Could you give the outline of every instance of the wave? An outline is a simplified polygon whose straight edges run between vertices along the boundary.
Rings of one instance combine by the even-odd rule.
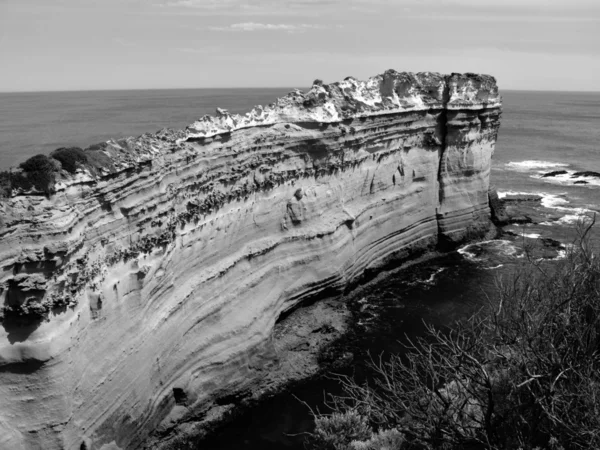
[[[576,224],[580,222],[587,223],[591,222],[592,218],[588,215],[584,213],[580,214],[569,214],[565,215],[558,219],[554,221],[545,221],[540,223],[539,225],[548,226],[560,225],[563,226],[571,226]]]
[[[498,197],[502,199],[508,196],[540,196],[540,198],[542,194],[528,192],[514,191],[497,191]]]
[[[598,212],[591,209],[567,206],[570,202],[566,197],[567,193],[554,194],[545,192],[528,192],[506,191],[498,191],[499,198],[503,199],[507,197],[518,196],[522,196],[527,198],[536,197],[540,197],[540,203],[542,207],[568,213],[559,220],[563,220],[562,224],[570,224],[576,222],[576,220],[583,217],[584,219],[589,216]],[[552,222],[552,224],[557,223],[560,221]]]
[[[520,236],[531,239],[536,239],[541,238],[541,235],[536,233],[530,233],[528,234],[523,232],[523,233],[520,234]]]
[[[437,275],[446,270],[446,268],[439,268],[436,272],[432,273],[430,277],[426,280],[421,280],[418,282],[425,284],[434,284]]]
[[[537,170],[544,169],[549,169],[561,167],[568,167],[570,164],[556,162],[536,160],[527,160],[523,161],[513,162],[508,162],[506,165],[508,168],[521,171]]]
[[[565,198],[564,194],[560,194],[538,193],[542,197],[541,204],[544,208],[552,209],[566,213],[566,214],[556,220],[541,222],[540,225],[548,226],[551,225],[572,225],[577,223],[580,221],[586,222],[592,220],[590,216],[597,213],[591,209],[566,206],[570,203],[568,199]]]
[[[571,208],[560,205],[570,204],[569,200],[565,198],[565,194],[557,194],[541,193],[539,194],[542,198],[541,205],[546,208],[559,210],[564,211],[570,211],[576,208]]]
[[[495,257],[506,258],[517,258],[522,256],[523,251],[516,246],[510,241],[506,240],[490,240],[466,245],[457,250],[457,252],[470,261],[481,262]]]
[[[585,171],[579,171],[567,169],[571,164],[558,162],[537,160],[526,160],[524,161],[509,162],[504,165],[509,169],[521,172],[534,172],[531,177],[547,183],[569,186],[591,186],[600,187],[600,174],[595,172]]]
[[[572,215],[583,216],[590,214],[594,214],[597,212],[590,209],[565,206],[563,205],[570,204],[569,200],[565,198],[565,194],[557,194],[541,193],[542,198],[541,202],[542,206],[548,208],[566,212]]]
[[[457,252],[470,262],[477,263],[483,270],[492,270],[501,268],[527,256],[526,250],[518,245],[518,241],[500,240],[490,240],[466,245],[460,248]],[[567,255],[568,246],[560,244],[558,248],[541,247],[537,252],[541,251],[547,255],[537,259],[538,261],[547,260],[552,261],[564,259]],[[532,234],[522,236],[535,239],[542,237],[538,234]],[[550,254],[546,253],[551,250],[554,251]]]
[[[541,173],[534,177],[540,179],[545,182],[555,184],[570,186],[600,186],[600,177],[593,175],[586,175],[585,172],[580,172],[572,170],[560,170],[565,173],[559,173],[554,175],[546,173]]]
[[[562,249],[558,251],[558,255],[554,258],[550,259],[553,260],[558,260],[565,259],[567,256],[567,250]]]

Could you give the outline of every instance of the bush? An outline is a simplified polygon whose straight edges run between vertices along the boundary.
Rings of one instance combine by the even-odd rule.
[[[371,437],[372,431],[365,418],[356,411],[351,409],[343,412],[335,412],[330,415],[317,416],[315,422],[315,430],[310,439],[310,443],[315,449],[326,450],[346,450],[353,441],[365,441]]]
[[[53,171],[56,167],[49,157],[43,154],[38,154],[28,159],[20,164],[19,166],[23,171],[27,173],[44,172]]]
[[[57,160],[61,163],[63,169],[72,174],[76,173],[76,170],[80,167],[85,165],[88,161],[86,154],[81,148],[75,147],[70,148],[60,148],[52,152],[50,156]]]
[[[499,301],[447,333],[429,326],[427,337],[409,342],[407,356],[393,356],[387,361],[372,361],[373,381],[359,385],[353,378],[342,377],[345,396],[333,398],[332,406],[339,415],[352,410],[375,430],[391,430],[406,436],[408,448],[495,449],[556,449],[571,450],[600,448],[600,259],[590,249],[588,235],[591,225],[583,231],[581,240],[565,259],[552,265],[531,260],[508,281],[499,282]],[[321,416],[317,415],[317,433],[321,433]]]
[[[12,188],[11,173],[7,171],[2,171],[4,172],[0,172],[0,198],[5,198],[10,197],[12,192]]]
[[[408,448],[404,434],[395,429],[381,431],[372,435],[368,441],[355,441],[350,444],[351,450],[400,450],[404,448]],[[413,444],[412,449],[416,448]]]
[[[19,165],[26,177],[26,181],[21,174],[13,174],[12,188],[21,187],[25,189],[32,184],[36,189],[45,193],[48,195],[52,193],[55,180],[55,173],[60,169],[58,162],[47,156],[42,154],[37,154]]]
[[[101,150],[105,149],[101,143],[84,150],[78,147],[60,148],[52,152],[50,157],[40,154],[33,156],[19,165],[20,170],[0,172],[0,198],[6,198],[11,196],[14,190],[30,191],[33,189],[43,192],[47,195],[52,195],[57,173],[62,169],[74,175],[79,168],[87,168],[92,174],[97,176],[102,174],[101,169],[110,172],[115,170],[113,160]]]

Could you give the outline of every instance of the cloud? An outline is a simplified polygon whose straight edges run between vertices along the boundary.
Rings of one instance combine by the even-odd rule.
[[[489,2],[478,0],[443,0],[442,3],[457,4],[465,6],[483,8],[488,7],[492,9],[496,9],[500,7],[521,9],[519,8],[570,8],[568,9],[583,8],[597,6],[597,0],[503,0],[500,2]]]
[[[520,11],[535,11],[539,13],[560,10],[598,10],[598,0],[504,0],[500,1],[484,0],[255,0],[251,1],[243,0],[159,0],[161,6],[172,7],[176,9],[194,9],[201,10],[206,13],[247,15],[256,14],[280,14],[306,12],[338,11],[342,8],[361,12],[366,9],[379,11],[386,7],[397,8],[414,7],[425,10],[444,10],[458,7],[463,8],[467,13],[472,9],[497,11],[501,10]]]
[[[163,12],[168,9],[173,13],[178,14],[185,12],[194,14],[211,15],[259,16],[319,16],[326,12],[336,14],[346,9],[359,7],[364,8],[365,0],[255,0],[251,2],[244,0],[161,0],[157,5],[162,7]],[[372,0],[381,4],[387,0]],[[401,0],[413,4],[416,0]]]
[[[163,3],[163,6],[174,7],[183,7],[205,9],[223,9],[228,7],[235,6],[239,5],[239,0],[176,0]]]
[[[223,27],[210,27],[211,30],[216,31],[239,32],[270,31],[281,31],[291,33],[301,33],[310,30],[323,29],[327,28],[319,25],[305,24],[279,24],[261,23],[248,22],[244,23],[238,23]]]
[[[218,53],[220,49],[220,47],[209,47],[211,48],[201,47],[196,48],[190,47],[176,47],[178,48],[173,48],[172,50],[185,53],[200,54],[206,55]]]
[[[139,45],[137,43],[127,39],[119,37],[113,37],[112,40],[114,43],[124,47],[135,47]]]

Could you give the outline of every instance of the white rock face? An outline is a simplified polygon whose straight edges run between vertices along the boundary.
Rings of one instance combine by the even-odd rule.
[[[213,408],[218,399],[258,385],[278,359],[273,350],[272,330],[280,315],[307,299],[332,289],[340,291],[388,262],[409,258],[416,252],[452,244],[487,229],[489,169],[499,126],[500,102],[494,78],[488,76],[397,73],[390,71],[364,82],[351,79],[329,85],[316,85],[306,94],[296,92],[240,117],[220,111],[216,117],[204,117],[179,133],[168,131],[103,144],[99,150],[112,162],[106,170],[84,170],[74,178],[63,173],[53,196],[17,195],[0,203],[0,300],[5,306],[0,338],[0,449],[73,449],[85,442],[88,449],[134,449],[156,445],[165,435]]]

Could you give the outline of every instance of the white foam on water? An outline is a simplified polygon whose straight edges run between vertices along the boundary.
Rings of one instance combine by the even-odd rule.
[[[472,245],[473,244],[471,244],[457,250],[458,253],[462,255],[466,258],[473,261],[479,261],[479,258],[477,258],[475,253],[470,252],[466,249]]]
[[[479,248],[490,253],[500,253],[505,256],[520,258],[523,255],[518,255],[518,249],[511,241],[505,240],[490,240],[471,244],[469,244],[457,250],[457,252],[466,258],[472,261],[480,261],[484,260],[486,255],[481,255],[484,257],[478,257],[474,250]]]
[[[569,204],[569,201],[561,195],[544,193],[542,199],[541,203],[544,207],[567,213],[562,217],[555,221],[546,221],[539,224],[547,226],[552,225],[572,225],[577,223],[580,221],[586,222],[591,220],[590,215],[595,214],[596,211],[584,208],[579,208],[564,206],[563,205]]]
[[[552,209],[566,213],[563,217],[555,221],[546,221],[539,224],[547,226],[554,225],[571,225],[576,223],[580,220],[587,221],[591,220],[590,215],[598,213],[596,211],[585,208],[579,208],[566,206],[571,202],[565,197],[567,193],[554,194],[543,192],[536,192],[498,191],[498,197],[503,198],[510,196],[516,196],[520,195],[527,196],[537,196],[541,197],[541,206],[550,209]],[[521,235],[528,238],[538,238],[542,236],[536,234],[528,234],[522,233]]]
[[[537,239],[541,237],[541,235],[536,233],[524,233],[524,232],[519,235],[526,238],[534,239]]]
[[[422,283],[429,284],[434,284],[435,279],[437,275],[447,269],[445,268],[440,268],[435,272],[426,280],[419,281]]]
[[[560,218],[557,222],[558,223],[562,225],[568,225],[575,224],[580,221],[586,221],[587,217],[585,214],[581,213],[582,214],[568,214]]]
[[[588,214],[593,214],[597,212],[591,209],[583,208],[570,207],[564,206],[560,206],[570,203],[563,195],[565,194],[550,194],[542,193],[542,199],[541,204],[545,207],[551,209],[567,212],[572,214],[580,216],[584,216]]]
[[[558,253],[557,257],[553,258],[553,260],[557,260],[564,259],[567,257],[567,251],[565,250],[559,250]]]
[[[567,167],[570,165],[566,163],[561,163],[548,161],[532,160],[526,160],[524,161],[510,162],[506,164],[506,167],[515,170],[521,171],[525,171],[545,169],[550,169],[562,167]]]
[[[595,176],[574,176],[578,171],[570,169],[566,169],[571,164],[550,161],[532,160],[511,162],[504,164],[507,168],[521,172],[536,172],[530,176],[547,183],[568,186],[591,186],[600,187],[600,178]],[[548,177],[544,177],[544,175],[557,169],[566,171],[566,173]],[[576,182],[586,182],[584,184]],[[525,194],[523,193],[514,193],[517,194]]]
[[[485,270],[493,270],[498,269],[504,267],[504,265],[503,264],[499,264],[499,265],[491,267],[487,267],[483,269]]]
[[[500,198],[504,198],[507,196],[540,196],[540,194],[536,193],[527,192],[507,191],[497,191],[498,197]]]
[[[566,208],[560,205],[568,204],[570,202],[561,195],[565,195],[560,193],[560,195],[556,194],[540,193],[542,198],[541,202],[542,206],[548,208],[553,209],[566,210],[570,210],[574,208]]]
[[[574,177],[573,175],[578,171],[568,170],[567,173],[548,177],[543,176],[546,172],[541,172],[536,176],[532,178],[537,178],[545,182],[553,184],[557,184],[567,186],[600,186],[600,178],[592,176],[580,176]],[[587,184],[575,184],[579,181],[583,181]]]
[[[540,225],[548,226],[559,225],[572,225],[576,224],[580,221],[584,223],[590,222],[592,219],[589,215],[584,212],[583,213],[573,214],[567,214],[555,221],[549,221],[541,222]]]

